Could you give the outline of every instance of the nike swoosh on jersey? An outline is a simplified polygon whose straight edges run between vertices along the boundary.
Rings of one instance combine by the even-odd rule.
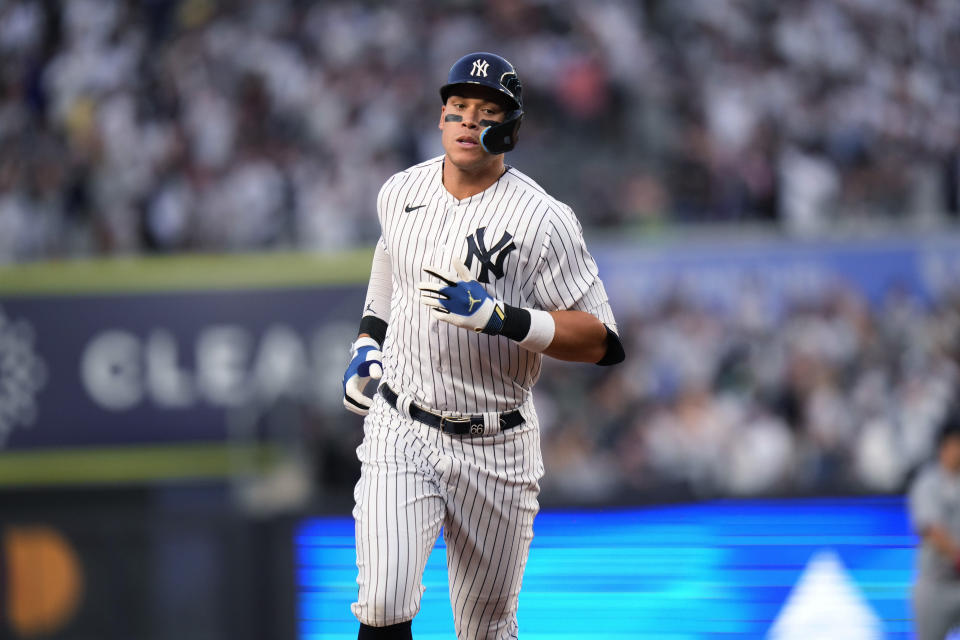
[[[410,206],[409,204],[404,207],[405,212],[411,212],[418,209],[422,208],[426,206],[426,204],[415,206]]]

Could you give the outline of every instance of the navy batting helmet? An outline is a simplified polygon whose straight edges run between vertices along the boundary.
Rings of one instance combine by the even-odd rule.
[[[464,56],[455,62],[449,71],[447,83],[440,88],[440,95],[444,104],[457,85],[478,85],[490,88],[502,95],[509,109],[503,122],[484,129],[480,137],[481,144],[486,151],[492,154],[499,154],[513,149],[517,140],[519,127],[523,116],[522,89],[519,77],[516,70],[510,62],[498,55],[485,52],[476,52]]]

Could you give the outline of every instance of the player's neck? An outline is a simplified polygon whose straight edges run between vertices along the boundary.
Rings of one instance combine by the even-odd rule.
[[[457,199],[461,200],[477,194],[485,190],[495,183],[504,174],[505,168],[502,156],[499,156],[495,161],[475,170],[465,169],[454,165],[449,158],[445,158],[443,168],[443,184],[446,190]]]

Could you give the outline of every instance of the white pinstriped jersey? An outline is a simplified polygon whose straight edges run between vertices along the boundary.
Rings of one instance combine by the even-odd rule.
[[[392,279],[392,294],[388,309],[376,294],[376,285],[372,280],[364,312],[389,322],[384,347],[384,381],[394,389],[406,391],[415,402],[434,411],[452,415],[505,411],[525,404],[540,373],[542,355],[525,350],[509,338],[475,333],[431,318],[428,308],[420,302],[417,283],[428,278],[422,268],[432,266],[449,271],[453,256],[460,257],[491,295],[511,305],[552,311],[574,309],[591,313],[616,332],[615,320],[596,266],[583,241],[581,226],[570,208],[545,192],[535,181],[509,166],[499,180],[484,191],[459,201],[442,186],[443,155],[412,167],[389,178],[378,193],[377,206],[382,233],[379,248],[388,253]]]

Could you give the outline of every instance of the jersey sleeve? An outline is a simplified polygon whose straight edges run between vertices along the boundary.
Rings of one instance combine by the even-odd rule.
[[[569,208],[565,206],[554,215],[550,231],[541,251],[538,271],[535,277],[534,295],[537,306],[547,311],[566,310],[580,310],[594,315],[616,333],[616,325],[612,310],[595,261],[587,248],[583,237],[581,225]]]
[[[369,282],[364,304],[363,316],[373,316],[385,322],[389,322],[392,291],[392,274],[390,260],[382,235],[377,243],[372,262]]]
[[[619,334],[614,316],[603,284],[601,280],[598,278],[583,297],[569,308],[575,310],[583,311],[595,316],[613,332]]]
[[[381,242],[383,242],[383,234],[385,229],[389,226],[388,213],[388,204],[398,178],[399,174],[395,174],[386,180],[378,192],[376,203],[377,216],[381,229]]]
[[[381,234],[376,245],[371,267],[370,277],[366,296],[364,302],[363,316],[373,316],[385,322],[389,321],[392,292],[392,272],[391,259],[388,246],[388,233],[392,223],[391,212],[391,200],[406,174],[401,172],[393,175],[384,182],[379,191],[376,200],[377,215],[381,230]]]
[[[937,478],[933,472],[927,470],[919,475],[911,486],[908,495],[908,505],[911,523],[916,532],[920,533],[929,526],[943,523],[944,517],[942,502],[939,498]]]
[[[383,344],[390,318],[392,291],[392,270],[386,235],[390,223],[389,216],[389,200],[399,174],[395,174],[384,183],[378,193],[376,203],[377,215],[381,230],[381,234],[376,245],[371,265],[371,270],[360,323],[359,333],[366,333],[375,339],[378,343]]]

